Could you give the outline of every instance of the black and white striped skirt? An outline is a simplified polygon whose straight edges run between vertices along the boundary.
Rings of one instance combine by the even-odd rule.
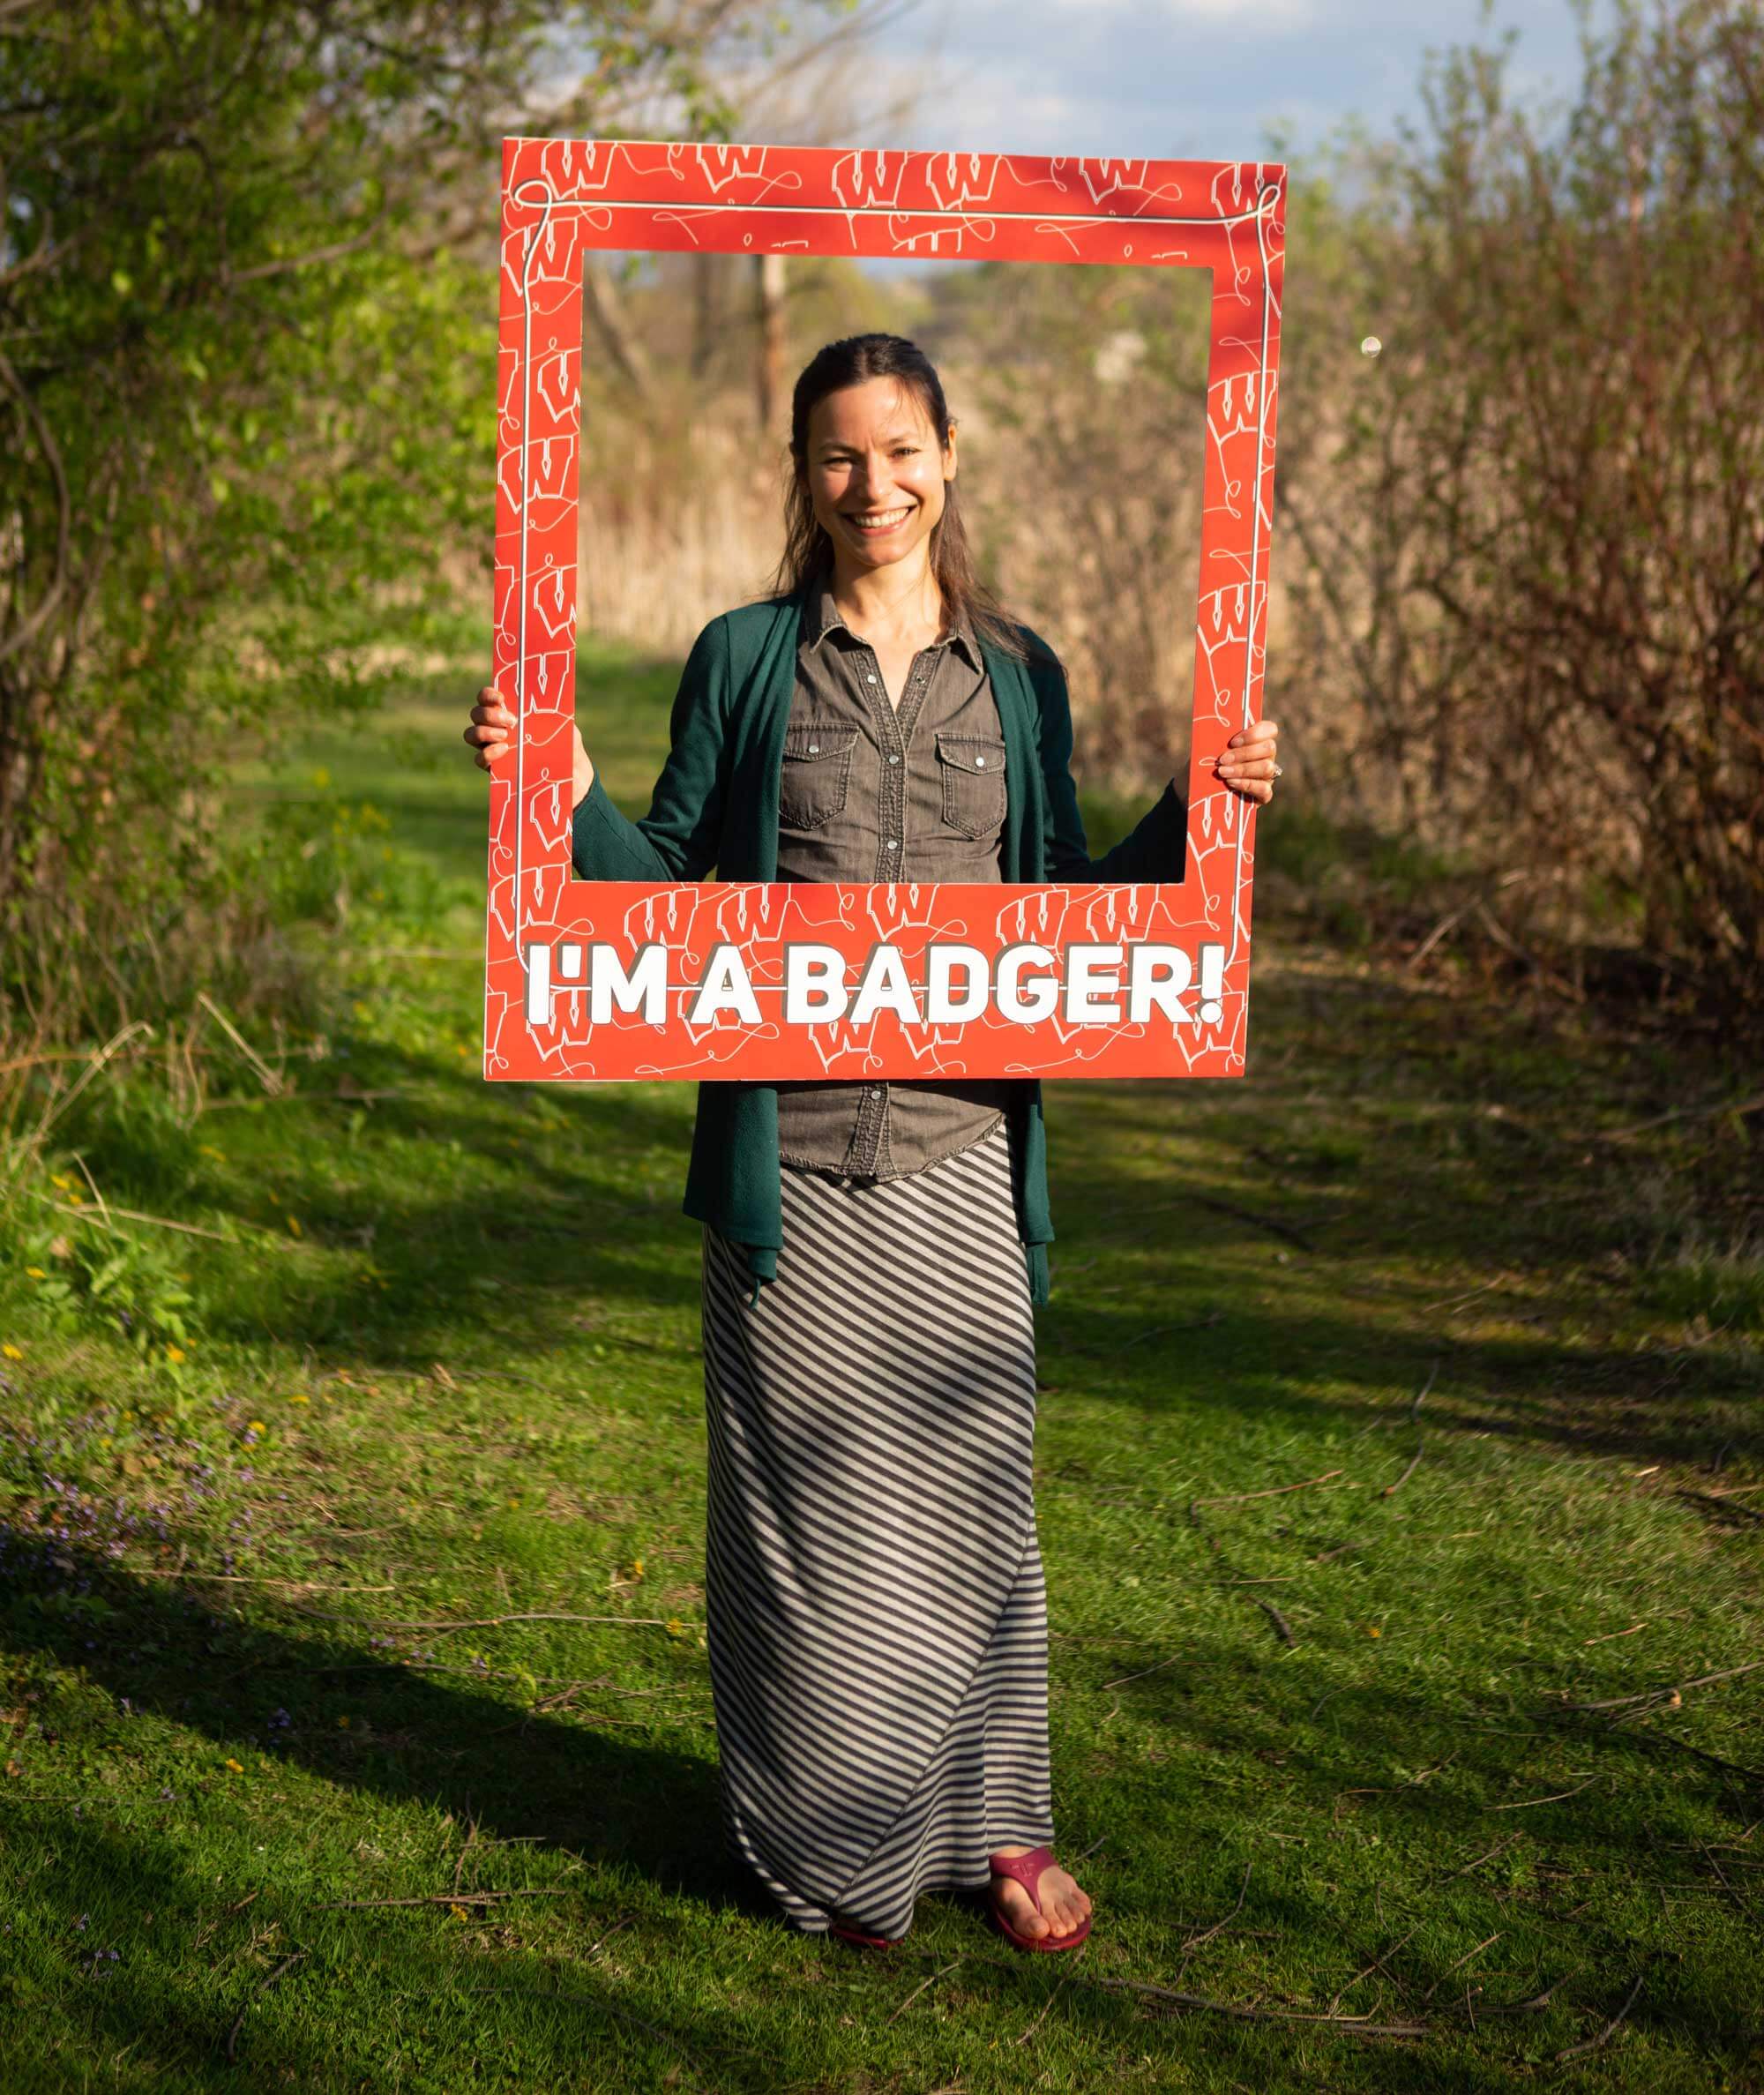
[[[1045,1592],[1031,1496],[1035,1394],[1032,1313],[1003,1127],[921,1173],[852,1185],[786,1167],[779,1275],[752,1306],[740,1253],[712,1227],[705,1234],[703,1308],[709,1467],[706,1604],[725,1828],[730,1845],[804,1932],[824,1932],[831,1918],[890,1937],[905,1934],[921,1889],[984,1887],[993,1849],[1050,1842]]]

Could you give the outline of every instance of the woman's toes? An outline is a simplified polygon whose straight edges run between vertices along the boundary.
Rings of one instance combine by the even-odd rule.
[[[1050,1931],[1046,1917],[1037,1912],[1028,1893],[1015,1879],[994,1877],[995,1893],[1005,1918],[1018,1934],[1037,1939]]]

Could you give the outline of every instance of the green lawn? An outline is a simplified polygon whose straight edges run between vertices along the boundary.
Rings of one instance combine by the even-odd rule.
[[[1638,2090],[1764,2089],[1764,1291],[1756,1119],[1717,1109],[1757,1089],[1742,1056],[1656,1020],[1641,1030],[1401,970],[1315,940],[1317,838],[1294,810],[1267,817],[1249,1080],[1050,1088],[1056,1289],[1042,1317],[1038,1504],[1050,1585],[1058,1844],[1097,1902],[1094,1937],[1076,1958],[1017,1957],[963,1899],[927,1897],[903,1952],[882,1960],[791,1935],[722,1858],[702,1610],[703,1450],[695,1229],[680,1216],[691,1087],[487,1087],[477,1076],[484,787],[459,740],[471,664],[240,787],[241,806],[310,836],[306,872],[338,920],[295,929],[329,999],[315,1037],[240,1021],[275,1091],[215,1025],[181,1075],[146,1059],[90,1087],[0,1216],[1,1966],[7,2088],[881,2091],[1488,2089],[1527,2080]],[[588,654],[583,724],[617,797],[640,801],[661,750],[674,670]]]

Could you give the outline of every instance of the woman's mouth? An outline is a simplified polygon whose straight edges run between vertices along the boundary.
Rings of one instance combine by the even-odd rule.
[[[899,508],[874,513],[845,513],[845,521],[862,535],[868,536],[886,535],[904,523],[912,513],[912,505]]]

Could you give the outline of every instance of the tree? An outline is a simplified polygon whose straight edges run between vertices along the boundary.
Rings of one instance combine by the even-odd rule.
[[[1516,103],[1499,49],[1451,53],[1431,74],[1426,128],[1387,156],[1379,206],[1360,219],[1349,268],[1338,272],[1385,344],[1369,366],[1337,318],[1334,349],[1306,379],[1302,324],[1287,315],[1308,415],[1284,409],[1282,423],[1328,423],[1333,446],[1282,478],[1282,509],[1304,556],[1302,587],[1353,672],[1355,709],[1369,733],[1410,750],[1404,802],[1411,821],[1502,866],[1540,917],[1582,931],[1616,908],[1657,960],[1730,992],[1764,994],[1764,20],[1754,0],[1619,0],[1607,31],[1583,30],[1584,77],[1572,105],[1554,118]]]
[[[214,871],[213,804],[196,788],[235,729],[300,696],[348,701],[350,649],[396,623],[407,637],[450,599],[439,550],[467,538],[488,547],[494,404],[495,156],[500,132],[523,125],[614,135],[628,124],[721,136],[732,114],[712,86],[731,56],[779,34],[763,0],[0,0],[0,1021],[26,1006],[41,1029],[80,948],[106,947],[108,1012],[66,1010],[67,1025],[114,1017],[123,963],[147,924],[199,921],[203,870]]]

